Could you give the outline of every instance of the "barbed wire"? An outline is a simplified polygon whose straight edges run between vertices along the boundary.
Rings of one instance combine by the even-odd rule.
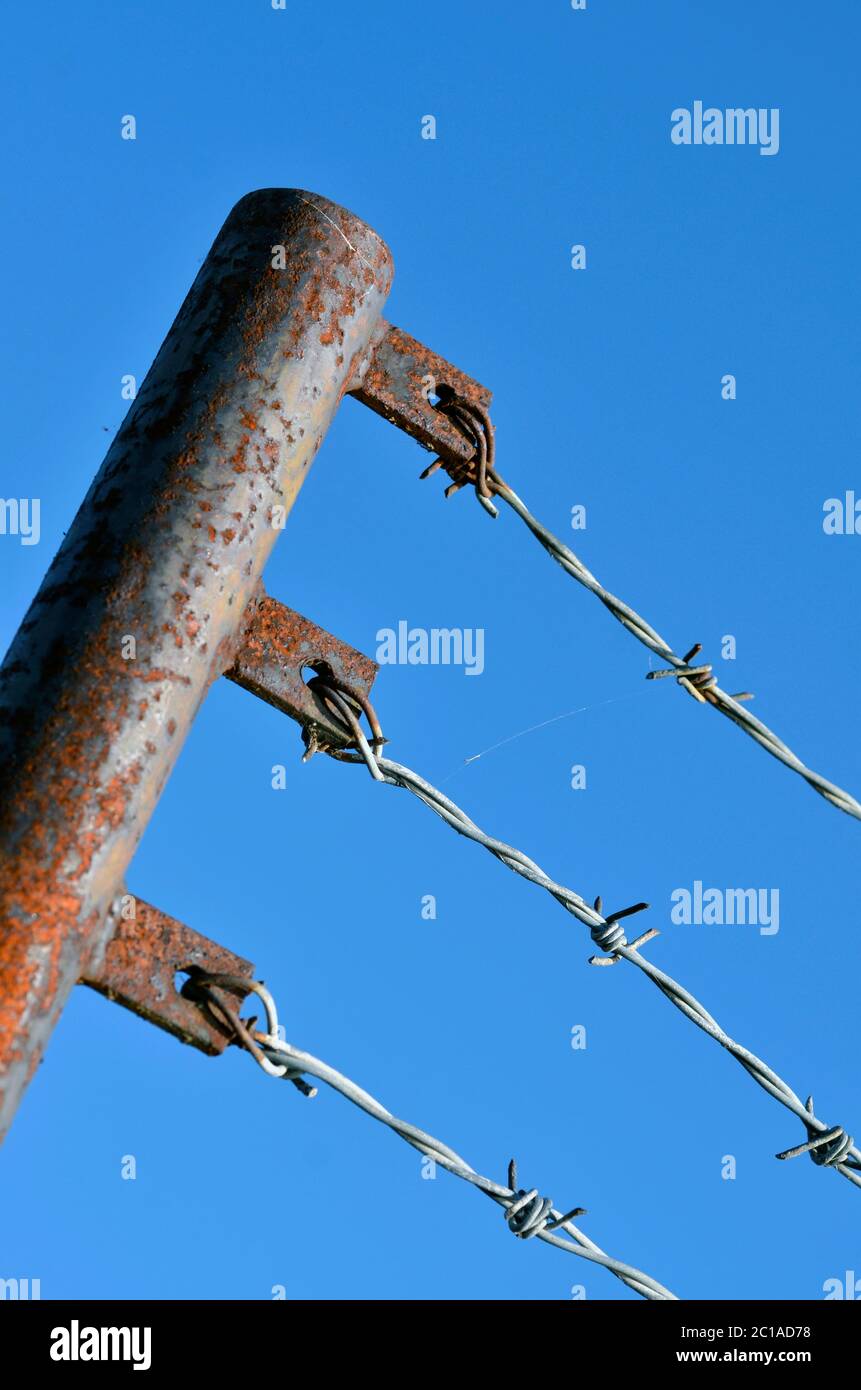
[[[474,485],[477,499],[493,518],[499,514],[491,499],[498,496],[518,515],[545,550],[571,577],[596,596],[620,623],[651,652],[669,664],[669,669],[650,671],[646,679],[673,677],[695,700],[712,705],[764,748],[768,753],[803,778],[821,796],[840,811],[861,820],[861,803],[852,795],[810,768],[766,725],[741,705],[743,700],[753,698],[749,691],[731,695],[720,688],[710,664],[691,666],[690,662],[702,649],[699,642],[681,657],[641,615],[605,588],[575,554],[533,515],[521,498],[495,471],[495,442],[493,426],[486,409],[455,396],[438,405],[464,428],[476,445],[476,455],[467,463],[445,465],[437,458],[420,476],[427,477],[444,465],[455,479],[446,490],[447,497],[469,484]]]
[[[694,995],[640,954],[640,948],[660,934],[653,927],[629,943],[619,922],[649,906],[642,902],[604,916],[601,897],[591,905],[573,890],[552,880],[533,860],[519,850],[487,834],[452,800],[408,767],[382,756],[381,750],[386,741],[378,719],[367,697],[352,696],[344,685],[318,674],[309,683],[344,725],[356,752],[319,743],[312,729],[302,731],[306,746],[305,760],[319,750],[339,760],[366,765],[373,779],[408,790],[458,833],[482,846],[509,869],[545,890],[588,929],[595,944],[606,955],[589,958],[592,965],[613,966],[622,958],[640,969],[684,1016],[728,1051],[766,1092],[801,1120],[807,1130],[807,1141],[775,1155],[783,1161],[807,1153],[816,1165],[830,1168],[861,1188],[861,1152],[842,1126],[828,1126],[815,1115],[812,1095],[804,1105],[790,1086],[760,1058],[730,1037]],[[359,712],[366,712],[373,735],[369,743],[359,722]]]
[[[518,1187],[516,1161],[510,1160],[507,1187],[477,1172],[455,1151],[425,1131],[393,1115],[377,1099],[339,1071],[311,1054],[295,1048],[280,1037],[275,999],[262,983],[227,974],[207,974],[196,970],[185,989],[187,996],[205,1003],[225,1019],[236,1034],[236,1042],[247,1050],[267,1074],[290,1081],[308,1097],[317,1093],[304,1079],[305,1073],[319,1079],[447,1171],[478,1189],[503,1208],[507,1225],[514,1235],[523,1240],[535,1238],[604,1267],[644,1299],[659,1301],[676,1300],[676,1295],[646,1273],[605,1253],[573,1224],[573,1217],[585,1215],[585,1209],[577,1207],[563,1214],[555,1208],[551,1199],[541,1196],[537,1189],[525,1190]],[[254,992],[264,1005],[267,1021],[266,1031],[254,1029],[255,1020],[242,1019],[213,989],[220,988]],[[571,1239],[563,1238],[558,1232],[565,1231]]]

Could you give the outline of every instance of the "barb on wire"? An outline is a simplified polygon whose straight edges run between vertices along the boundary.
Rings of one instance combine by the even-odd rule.
[[[408,790],[458,833],[482,846],[509,869],[545,890],[589,929],[594,944],[606,954],[589,958],[592,965],[613,965],[623,958],[641,970],[686,1018],[728,1050],[761,1087],[805,1123],[809,1142],[775,1155],[784,1160],[806,1152],[817,1165],[830,1167],[861,1188],[861,1151],[842,1127],[829,1126],[815,1116],[811,1099],[806,1106],[784,1080],[757,1056],[731,1038],[692,994],[641,954],[639,949],[660,934],[652,928],[629,943],[620,921],[648,907],[644,902],[603,916],[600,896],[591,907],[580,895],[550,878],[535,862],[519,850],[487,834],[448,797],[409,768],[380,755],[377,750],[383,737],[375,714],[373,749],[359,723],[358,704],[319,679],[317,693],[326,700],[335,718],[339,716],[350,731],[355,751],[341,749],[331,752],[338,759],[366,765],[374,779]]]
[[[767,726],[741,704],[754,697],[748,691],[730,694],[721,689],[709,664],[692,667],[689,662],[702,650],[699,642],[680,657],[647,621],[603,586],[575,554],[531,513],[523,501],[495,470],[494,430],[487,411],[478,405],[454,396],[440,402],[438,407],[460,424],[476,446],[475,456],[466,464],[446,465],[438,458],[420,475],[423,479],[445,465],[456,480],[446,489],[446,498],[471,483],[481,504],[494,518],[498,513],[490,497],[500,498],[518,515],[546,551],[570,576],[595,595],[622,625],[650,651],[669,666],[646,674],[649,680],[672,676],[697,702],[710,704],[757,742],[766,751],[805,780],[821,796],[840,811],[861,820],[861,801],[810,768]]]
[[[651,1276],[607,1254],[572,1224],[574,1217],[585,1215],[585,1209],[576,1207],[563,1214],[554,1207],[552,1200],[541,1196],[537,1189],[525,1190],[518,1187],[516,1161],[509,1163],[507,1187],[480,1174],[448,1146],[412,1124],[397,1118],[365,1090],[323,1061],[288,1044],[279,1037],[277,1009],[272,995],[263,984],[227,975],[208,975],[199,971],[194,976],[194,997],[221,1015],[236,1034],[236,1040],[269,1075],[289,1080],[308,1096],[317,1093],[303,1078],[306,1073],[325,1083],[440,1166],[484,1193],[502,1208],[509,1229],[521,1240],[536,1238],[604,1267],[643,1298],[657,1301],[676,1300],[676,1296]],[[244,1020],[208,986],[252,990],[262,1002],[266,1013],[266,1030],[255,1030],[255,1020]]]

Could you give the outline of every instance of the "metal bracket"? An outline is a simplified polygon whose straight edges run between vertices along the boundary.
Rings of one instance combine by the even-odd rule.
[[[232,1040],[232,1034],[214,1017],[193,1000],[193,979],[195,972],[232,975],[253,982],[254,966],[141,899],[134,900],[135,917],[129,920],[119,918],[116,932],[107,945],[100,961],[89,966],[79,981],[208,1055],[219,1055]],[[235,1010],[250,990],[222,991]],[[190,974],[192,988],[180,993],[175,982],[178,971]]]
[[[424,448],[438,453],[446,465],[467,464],[474,452],[474,443],[443,413],[430,401],[429,396],[435,394],[443,401],[455,395],[488,409],[493,393],[403,331],[380,318],[371,337],[368,354],[348,387],[348,393],[417,440]]]
[[[315,729],[326,743],[338,746],[346,742],[343,727],[335,722],[323,702],[306,684],[302,669],[312,668],[320,673],[332,674],[363,694],[369,693],[378,670],[376,663],[299,614],[267,595],[261,585],[246,610],[246,621],[231,666],[225,672],[226,677],[306,727]]]

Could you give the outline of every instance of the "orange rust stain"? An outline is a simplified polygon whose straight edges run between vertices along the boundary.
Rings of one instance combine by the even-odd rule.
[[[190,678],[185,675],[169,671],[162,668],[157,668],[145,673],[141,672],[137,672],[131,673],[133,678],[140,680],[146,683],[150,683],[158,681],[179,681],[184,684],[190,684]],[[157,693],[155,699],[161,698]]]
[[[246,470],[245,459],[245,455],[250,444],[250,435],[243,435],[229,460],[234,471],[238,472],[242,472]]]
[[[132,788],[140,782],[141,774],[141,763],[134,763],[126,771],[116,774],[97,798],[99,810],[94,823],[97,828],[107,824],[111,830],[116,829],[124,819]]]
[[[100,837],[93,832],[79,834],[76,846],[79,857],[78,867],[67,876],[73,881],[77,881],[89,870],[95,853],[100,843]]]
[[[309,316],[320,321],[325,312],[325,303],[319,291],[316,286],[312,286],[309,291],[307,296],[306,305]]]

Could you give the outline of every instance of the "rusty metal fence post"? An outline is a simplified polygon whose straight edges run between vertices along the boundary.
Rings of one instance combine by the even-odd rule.
[[[301,681],[301,664],[325,658],[332,670],[346,665],[367,689],[375,665],[265,595],[260,579],[266,560],[343,396],[349,392],[458,468],[471,458],[473,444],[430,401],[428,383],[446,382],[460,394],[486,406],[490,393],[380,317],[394,274],[390,252],[379,236],[356,216],[316,194],[271,188],[244,196],[227,218],[10,648],[0,672],[0,1133],[4,1134],[72,988],[80,979],[211,1053],[226,1042],[173,989],[173,970],[186,964],[248,978],[252,967],[145,904],[132,925],[119,912],[126,870],[210,684],[224,673],[301,721],[326,725],[328,713]]]
[[[365,354],[391,284],[392,262],[385,243],[359,219],[323,199],[294,191],[266,190],[248,195],[235,207],[214,244],[17,635],[0,672],[0,859],[0,1134],[5,1128],[72,986],[103,950],[114,927],[110,913],[125,871],[209,685],[231,664],[241,623],[277,534],[272,508],[292,506],[351,377]]]

